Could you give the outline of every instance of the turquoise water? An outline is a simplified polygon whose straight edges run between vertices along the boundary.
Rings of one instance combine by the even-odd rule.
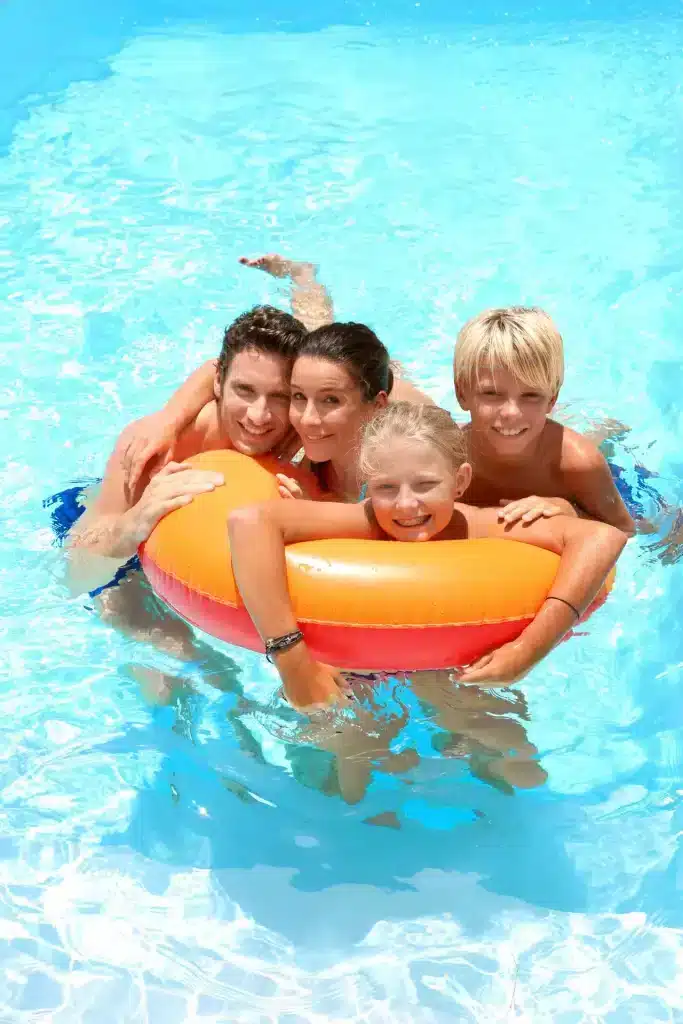
[[[371,782],[362,801],[342,800],[330,758],[312,746],[300,720],[277,700],[274,674],[261,658],[234,649],[220,678],[118,634],[98,619],[88,600],[66,598],[43,497],[100,472],[117,433],[130,419],[158,406],[191,368],[216,352],[223,325],[255,301],[286,301],[276,284],[236,265],[241,254],[277,250],[318,261],[340,317],[367,320],[430,393],[452,407],[450,364],[454,335],[465,318],[490,304],[539,303],[555,316],[567,340],[566,414],[581,426],[608,414],[633,428],[614,453],[632,483],[636,463],[648,465],[664,502],[680,503],[681,164],[681,26],[671,10],[574,6],[563,15],[488,8],[455,21],[448,5],[420,4],[331,4],[312,15],[270,7],[253,15],[202,5],[128,3],[96,15],[68,2],[60,11],[10,3],[0,10],[4,57],[0,130],[0,414],[2,425],[0,576],[2,617],[0,1019],[4,1022],[366,1022],[517,1021],[559,1024],[683,1020],[680,873],[682,565],[658,558],[650,537],[633,542],[622,559],[616,592],[587,628],[528,677],[504,718],[537,746],[546,784],[517,790],[491,777],[491,749],[466,734],[452,744],[405,687],[384,686],[378,718],[394,731],[390,755],[357,756]],[[152,669],[182,678],[175,704],[155,709],[144,699],[138,679]]]

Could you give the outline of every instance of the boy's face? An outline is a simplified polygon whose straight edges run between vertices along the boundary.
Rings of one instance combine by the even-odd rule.
[[[472,385],[466,388],[455,388],[459,403],[463,409],[470,412],[473,432],[479,442],[483,442],[498,456],[520,456],[532,448],[541,435],[548,415],[555,404],[557,396],[529,387],[504,368],[494,368],[481,371]]]

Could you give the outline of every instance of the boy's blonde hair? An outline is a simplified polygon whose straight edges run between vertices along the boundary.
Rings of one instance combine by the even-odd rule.
[[[564,380],[564,362],[562,337],[550,316],[539,308],[514,306],[505,308],[489,309],[469,320],[460,331],[455,345],[454,372],[456,390],[473,387],[483,371],[495,372],[496,367],[502,367],[528,387],[556,396]]]
[[[367,423],[363,433],[360,452],[360,468],[362,477],[365,481],[374,471],[376,454],[389,440],[397,438],[411,440],[431,446],[441,453],[452,465],[455,471],[467,460],[467,440],[465,432],[458,426],[447,411],[432,405],[417,405],[404,401],[397,401],[389,404]]]

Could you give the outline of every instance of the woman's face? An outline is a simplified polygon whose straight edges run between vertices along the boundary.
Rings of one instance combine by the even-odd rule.
[[[437,449],[428,443],[406,438],[392,438],[383,445],[381,450],[372,453],[373,469],[367,480],[367,491],[377,523],[385,533],[397,540],[406,541],[426,541],[443,531],[451,521],[455,501],[460,497],[469,484],[471,477],[471,467],[466,462],[456,470],[450,461]]]
[[[387,401],[384,391],[371,401],[364,401],[360,387],[344,366],[320,357],[303,355],[295,360],[291,377],[290,421],[301,438],[306,456],[313,462],[323,462],[346,458],[352,452],[358,449],[361,431],[365,424]]]

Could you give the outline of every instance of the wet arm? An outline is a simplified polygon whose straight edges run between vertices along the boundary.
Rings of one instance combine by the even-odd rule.
[[[292,632],[298,627],[288,587],[285,553],[286,544],[300,541],[336,537],[372,537],[376,535],[362,505],[320,503],[304,501],[290,502],[281,500],[232,511],[228,521],[233,570],[242,598],[256,628],[264,641]],[[316,688],[316,666],[304,643],[300,642],[293,648],[274,656],[288,699],[297,707],[328,703],[339,696],[333,680],[330,676],[321,687]]]
[[[124,431],[109,460],[101,488],[95,500],[72,528],[66,540],[67,585],[73,596],[95,589],[108,583],[120,567],[137,551],[137,545],[128,526],[127,513],[131,506],[125,487],[125,474],[122,461],[122,448],[125,444],[126,436]]]
[[[214,399],[214,382],[216,370],[216,360],[208,360],[193,372],[183,384],[173,394],[161,411],[166,421],[174,426],[177,434],[190,424],[206,404]]]
[[[627,541],[625,533],[607,524],[560,516],[550,520],[540,520],[528,526],[517,525],[507,528],[493,519],[494,510],[479,510],[477,524],[471,535],[507,538],[528,543],[554,552],[560,556],[560,564],[550,592],[553,596],[564,600],[546,599],[532,622],[513,645],[517,650],[527,671],[547,654],[577,622],[577,617],[572,608],[582,615],[597,595],[607,575],[616,562]],[[464,681],[477,681],[473,676],[464,673]]]
[[[569,481],[573,503],[589,517],[617,528],[629,537],[635,535],[635,524],[626,507],[617,489],[608,465],[602,454],[595,449],[583,462],[569,474]]]

